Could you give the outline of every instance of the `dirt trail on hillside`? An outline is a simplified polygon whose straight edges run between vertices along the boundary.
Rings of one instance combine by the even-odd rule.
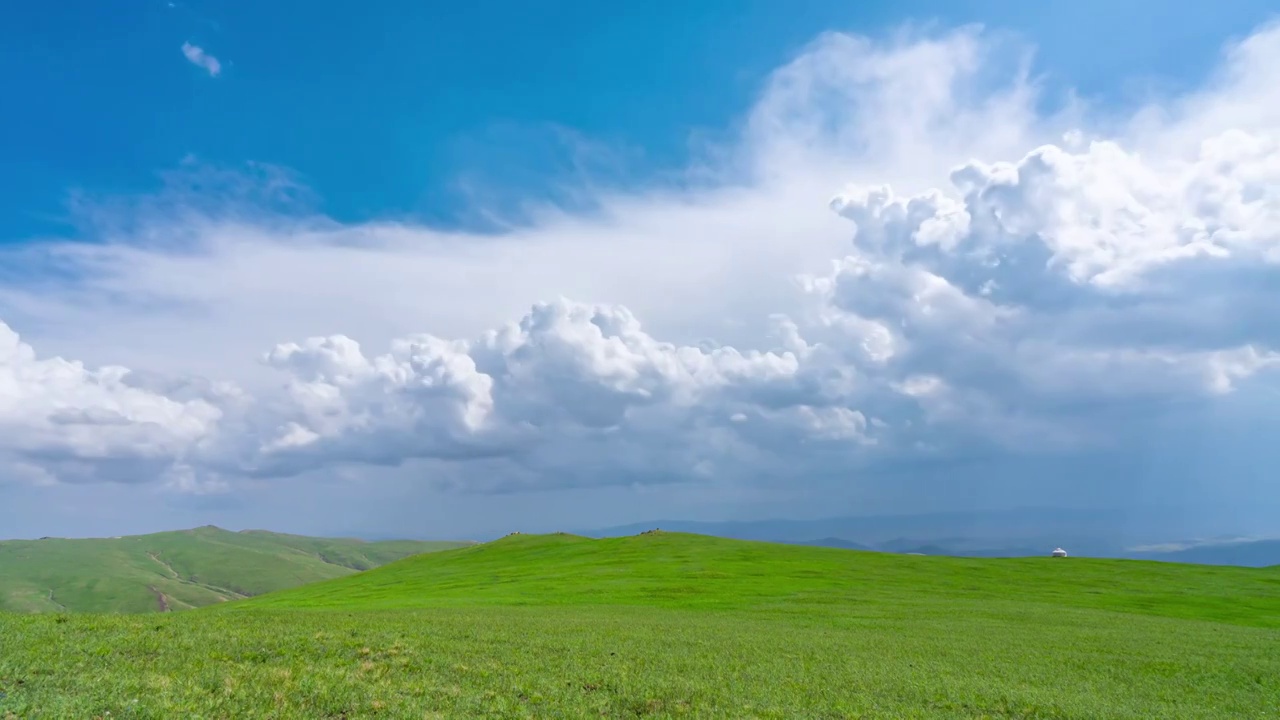
[[[181,575],[166,561],[155,552],[147,551],[147,555],[149,559],[160,565],[171,578],[185,584],[211,591],[219,596],[219,601],[225,601],[231,599],[242,599],[250,596],[237,591],[207,583],[197,582]]]
[[[158,606],[160,612],[169,612],[170,610],[169,600],[165,594],[157,589],[155,586],[148,586],[149,590],[155,595]]]
[[[146,554],[152,560],[163,567],[170,576],[174,579],[182,579],[178,573],[165,561],[159,557],[156,553],[148,551]]]

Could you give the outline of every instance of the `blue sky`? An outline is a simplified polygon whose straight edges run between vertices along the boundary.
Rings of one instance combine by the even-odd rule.
[[[312,188],[325,212],[345,221],[408,215],[443,223],[467,217],[461,183],[483,183],[489,196],[525,196],[543,191],[541,180],[572,172],[573,155],[563,131],[619,149],[620,158],[596,170],[641,177],[685,164],[693,137],[724,133],[757,95],[762,78],[824,30],[889,33],[906,21],[951,26],[976,23],[1021,34],[1037,47],[1036,69],[1052,89],[1073,88],[1087,97],[1126,102],[1143,83],[1163,91],[1195,84],[1211,68],[1224,40],[1246,34],[1275,7],[1264,0],[1189,5],[1171,13],[1157,2],[849,2],[836,0],[656,2],[624,8],[600,3],[559,1],[532,5],[495,0],[449,4],[394,1],[350,9],[302,2],[173,2],[158,0],[118,6],[81,2],[9,8],[0,27],[0,80],[8,99],[0,140],[5,166],[0,178],[0,237],[12,241],[47,232],[64,232],[68,192],[113,193],[155,189],[158,174],[190,155],[212,164],[268,163],[293,170]],[[198,45],[222,62],[217,79],[180,60],[182,43]]]
[[[373,3],[360,8],[297,3],[160,2],[113,7],[90,2],[0,10],[0,85],[8,92],[0,129],[0,513],[0,535],[113,534],[208,523],[299,531],[447,536],[635,522],[655,517],[742,518],[1045,506],[1119,508],[1167,512],[1169,540],[1195,532],[1280,534],[1280,498],[1269,476],[1280,360],[1280,193],[1280,30],[1266,1],[1168,8],[1158,3],[831,2],[569,3]]]

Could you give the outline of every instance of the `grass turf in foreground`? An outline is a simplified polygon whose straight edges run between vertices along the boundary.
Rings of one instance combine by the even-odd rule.
[[[1280,708],[1277,572],[1092,561],[953,561],[943,558],[910,558],[670,535],[607,541],[560,538],[515,538],[481,547],[410,559],[361,575],[208,610],[160,616],[0,616],[0,717],[225,718],[488,717],[849,717],[1228,718],[1275,717]],[[697,580],[698,568],[721,575]],[[1247,611],[1229,608],[1233,595]]]

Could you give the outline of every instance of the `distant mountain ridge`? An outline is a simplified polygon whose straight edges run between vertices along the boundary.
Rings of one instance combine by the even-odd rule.
[[[1151,546],[1161,535],[1158,519],[1144,514],[1113,511],[1037,509],[1033,508],[989,512],[837,517],[814,520],[701,521],[660,520],[581,532],[594,538],[630,535],[652,528],[730,538],[885,552],[970,557],[1021,557],[1047,555],[1056,547],[1064,547],[1073,555],[1108,558],[1141,559],[1189,563],[1259,567],[1280,565],[1280,539],[1239,539],[1231,541],[1197,541],[1178,543],[1166,550]]]
[[[308,537],[255,530],[235,532],[212,526],[135,536],[81,539],[0,540],[0,610],[23,612],[69,611],[124,612],[166,611],[203,606],[351,574],[411,555],[469,545],[465,542],[382,541],[370,542],[357,539]]]
[[[1280,540],[1272,539],[1242,540],[1223,543],[1210,543],[1176,550],[1158,551],[1139,551],[1131,553],[1128,557],[1187,563],[1218,565],[1233,565],[1255,567],[1264,567],[1280,565]]]

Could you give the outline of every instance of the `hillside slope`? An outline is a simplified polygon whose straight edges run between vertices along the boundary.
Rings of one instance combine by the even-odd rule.
[[[837,605],[863,606],[950,601],[1034,602],[1065,608],[1099,609],[1280,628],[1280,570],[1186,565],[1139,561],[1066,558],[983,559],[913,556],[726,539],[687,534],[662,532],[619,538],[592,539],[569,535],[515,535],[474,547],[408,558],[355,577],[308,585],[231,605],[226,609],[279,608],[390,609],[454,605],[629,605],[726,610],[742,609],[795,611]]]
[[[1006,560],[908,556],[659,533],[601,541],[569,536],[512,536],[488,544],[407,558],[367,572],[193,611],[159,616],[0,615],[0,717],[75,717],[476,718],[962,718],[1190,720],[1255,717],[1280,705],[1280,571],[1070,558]]]
[[[144,612],[198,607],[351,574],[418,553],[458,547],[466,543],[398,541],[378,542],[298,536],[258,531],[233,532],[214,527],[115,538],[14,540],[0,542],[0,609],[21,612],[63,611]]]

